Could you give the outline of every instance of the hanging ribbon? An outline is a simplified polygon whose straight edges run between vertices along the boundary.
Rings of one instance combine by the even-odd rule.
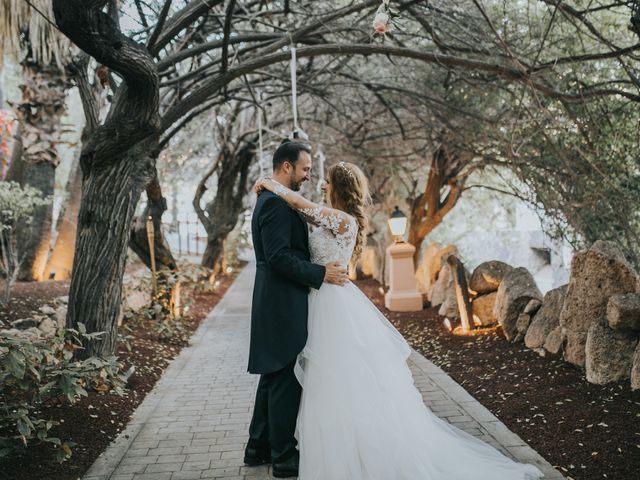
[[[258,125],[259,143],[259,147],[258,156],[261,173],[263,177],[265,174],[265,168],[263,160],[263,148],[262,125],[262,113],[258,107]]]
[[[292,43],[291,47],[291,62],[290,66],[291,76],[292,102],[292,108],[294,128],[294,137],[299,130],[297,114],[297,63],[296,48]]]
[[[322,144],[318,144],[316,156],[318,160],[318,168],[317,166],[318,174],[318,183],[316,187],[318,193],[322,192],[321,191],[322,184],[324,180],[324,170],[325,156],[322,149]]]

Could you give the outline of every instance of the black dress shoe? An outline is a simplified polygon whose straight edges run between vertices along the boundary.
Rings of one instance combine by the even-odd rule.
[[[294,454],[290,458],[283,462],[273,463],[272,474],[274,477],[279,478],[295,477],[298,476],[299,466],[299,452],[296,450]]]
[[[269,450],[259,449],[248,447],[246,447],[245,451],[244,460],[244,464],[250,466],[257,466],[272,462],[271,461],[271,455]]]

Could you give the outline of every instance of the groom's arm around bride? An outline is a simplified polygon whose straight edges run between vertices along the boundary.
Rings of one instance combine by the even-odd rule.
[[[323,282],[342,284],[346,278],[344,268],[337,263],[321,266],[310,262],[306,222],[280,198],[271,192],[263,192],[258,199],[255,209],[252,224],[257,267],[253,296],[251,344],[249,366],[250,373],[267,373],[280,369],[293,360],[305,345],[307,334],[307,298],[310,288],[319,289]]]

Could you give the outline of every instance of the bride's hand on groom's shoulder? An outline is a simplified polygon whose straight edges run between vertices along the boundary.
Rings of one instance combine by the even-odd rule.
[[[265,181],[270,179],[270,177],[268,176],[263,176],[256,181],[253,188],[255,193],[259,196],[266,188],[264,184]]]

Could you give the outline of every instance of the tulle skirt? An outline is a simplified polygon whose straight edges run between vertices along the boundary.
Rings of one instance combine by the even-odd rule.
[[[534,480],[542,477],[542,473],[533,465],[516,463],[491,446],[440,419],[425,406],[406,362],[411,350],[404,339],[362,292],[352,282],[342,287],[327,284],[311,292],[309,297],[308,340],[296,363],[295,373],[303,388],[296,433],[300,451],[300,480]]]

